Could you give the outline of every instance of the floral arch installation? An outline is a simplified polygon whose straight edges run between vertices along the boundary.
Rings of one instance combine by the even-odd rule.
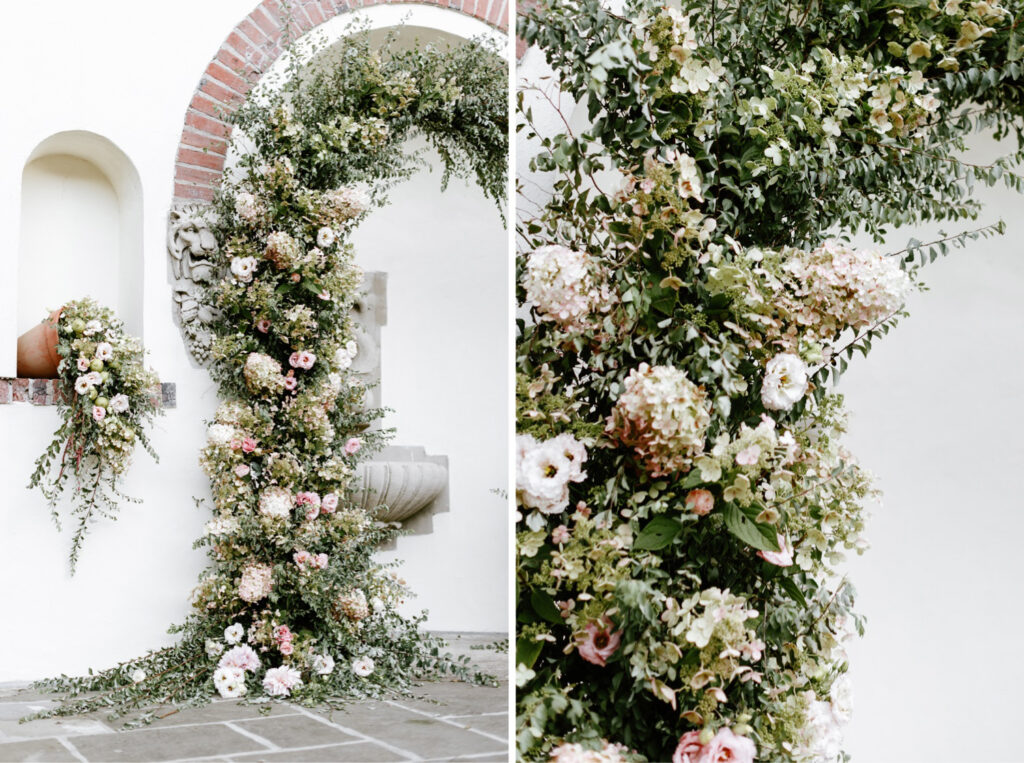
[[[442,187],[449,177],[472,177],[501,212],[507,189],[508,119],[508,64],[497,45],[472,39],[447,48],[396,45],[395,33],[377,43],[356,24],[331,46],[328,64],[292,44],[303,31],[352,8],[344,4],[306,2],[287,7],[264,2],[232,33],[214,61],[187,114],[167,239],[179,313],[192,356],[208,366],[221,399],[199,460],[211,483],[213,516],[195,547],[206,547],[210,561],[192,595],[193,613],[169,632],[180,634],[176,644],[87,677],[42,681],[41,687],[68,693],[65,703],[40,715],[72,715],[102,708],[115,715],[134,714],[129,724],[150,722],[154,704],[191,705],[221,697],[263,696],[313,704],[406,691],[414,679],[441,674],[488,680],[440,651],[440,642],[418,630],[425,616],[403,617],[396,608],[410,593],[392,565],[376,562],[374,552],[397,533],[362,507],[356,477],[358,462],[385,443],[391,433],[372,426],[384,412],[367,403],[367,386],[351,366],[358,351],[351,314],[363,280],[348,236],[371,209],[386,202],[388,190],[414,173],[420,155],[405,143],[414,132],[438,152],[443,166]],[[503,6],[495,0],[455,8],[484,20],[501,18]],[[225,173],[226,158],[236,138],[244,149],[230,152],[238,161]],[[273,73],[258,91],[249,78]]]

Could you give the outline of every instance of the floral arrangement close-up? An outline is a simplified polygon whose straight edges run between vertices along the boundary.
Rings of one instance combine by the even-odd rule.
[[[409,136],[422,134],[443,158],[445,177],[473,178],[499,207],[504,202],[507,148],[507,66],[486,44],[472,42],[453,47],[371,45],[368,35],[357,30],[331,49],[329,64],[295,55],[282,78],[263,85],[232,117],[239,162],[206,211],[219,245],[213,263],[219,275],[202,297],[216,312],[210,371],[223,399],[208,426],[200,461],[212,487],[212,516],[196,546],[207,549],[209,563],[192,595],[193,614],[173,630],[176,644],[85,677],[63,677],[39,683],[41,688],[66,693],[65,701],[38,716],[71,715],[102,709],[111,718],[130,715],[129,726],[151,722],[156,704],[197,705],[219,698],[291,700],[310,706],[407,693],[415,680],[442,675],[485,683],[494,680],[441,650],[444,642],[419,630],[426,615],[406,617],[397,608],[412,594],[396,571],[373,555],[399,532],[360,506],[357,464],[392,434],[373,425],[384,411],[366,407],[366,381],[351,368],[358,351],[351,314],[363,280],[349,236],[373,207],[385,203],[388,189],[411,174],[420,157],[404,145]]]
[[[964,160],[965,138],[982,130],[1019,139],[1024,90],[1019,3],[942,1],[687,2],[668,7],[642,0],[611,6],[592,0],[546,0],[519,15],[518,34],[542,52],[553,74],[544,81],[521,81],[518,97],[521,145],[529,147],[533,184],[520,183],[517,228],[517,642],[517,754],[521,760],[595,761],[652,760],[679,763],[846,760],[841,729],[851,716],[847,645],[864,628],[844,559],[865,550],[866,506],[877,498],[872,479],[843,444],[847,413],[835,385],[854,355],[863,355],[905,315],[906,299],[921,283],[921,267],[952,249],[1004,231],[998,219],[901,248],[884,244],[897,226],[971,221],[983,210],[971,192],[977,184],[1021,191],[1020,149],[984,165]]]
[[[115,519],[120,501],[139,503],[139,499],[125,495],[118,487],[139,444],[156,460],[145,429],[159,413],[160,382],[155,373],[145,368],[142,341],[126,333],[122,322],[108,309],[87,298],[70,302],[28,337],[38,335],[46,349],[40,359],[55,351],[58,362],[52,370],[58,378],[62,422],[49,446],[37,461],[28,487],[38,487],[47,499],[57,528],[61,528],[58,504],[66,488],[71,484],[71,515],[77,519],[70,552],[71,573],[75,570],[89,526],[99,517]]]

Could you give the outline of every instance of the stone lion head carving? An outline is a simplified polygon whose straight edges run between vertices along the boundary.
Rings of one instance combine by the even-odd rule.
[[[175,278],[189,280],[195,283],[212,283],[216,274],[216,268],[213,262],[213,255],[218,251],[218,245],[201,210],[193,207],[176,207],[170,211],[167,242]]]

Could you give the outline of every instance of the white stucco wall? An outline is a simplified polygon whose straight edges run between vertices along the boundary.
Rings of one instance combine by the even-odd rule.
[[[1024,457],[1024,392],[1019,355],[1024,326],[1024,218],[1024,198],[1000,188],[976,190],[987,210],[977,224],[945,225],[948,234],[1004,218],[1009,225],[1005,237],[971,244],[923,271],[931,290],[910,297],[911,317],[883,340],[866,360],[857,355],[841,384],[851,416],[848,446],[875,475],[885,497],[867,528],[873,548],[849,564],[851,580],[859,591],[858,610],[869,618],[867,635],[849,648],[855,704],[854,718],[846,730],[848,751],[861,763],[929,763],[943,761],[1021,761],[1020,745],[1013,732],[1024,706],[1019,690],[1024,668],[1013,652],[1023,628],[1024,557],[1019,550],[1024,525],[1019,486],[1020,463]],[[549,179],[528,173],[529,146],[520,140],[515,158],[529,198],[539,200]],[[537,49],[530,49],[519,63],[516,79],[544,85],[548,71]],[[983,163],[1014,149],[981,135],[972,140],[970,160]],[[887,251],[901,250],[912,236],[926,242],[938,237],[935,226],[894,233]],[[561,130],[561,123],[535,94],[528,99],[543,130]],[[566,98],[573,129],[582,117]]]
[[[88,540],[75,577],[69,579],[66,560],[70,533],[56,534],[41,495],[25,489],[34,461],[57,426],[56,409],[16,404],[0,405],[0,607],[6,627],[0,630],[0,683],[104,666],[168,642],[163,630],[187,614],[187,599],[205,558],[190,545],[201,532],[207,513],[194,507],[192,496],[208,496],[207,483],[197,464],[207,419],[216,407],[216,393],[205,371],[192,368],[173,320],[164,237],[175,159],[185,109],[207,64],[233,26],[251,10],[256,0],[179,0],[172,9],[124,0],[108,0],[101,7],[68,1],[6,8],[6,28],[20,30],[0,50],[0,66],[7,73],[4,110],[0,110],[0,226],[14,242],[0,251],[0,375],[13,375],[17,328],[16,275],[23,167],[37,144],[65,130],[87,130],[110,139],[132,161],[141,181],[144,273],[143,328],[152,366],[177,388],[178,406],[157,422],[153,437],[160,465],[140,451],[123,487],[145,503],[124,506],[119,521],[98,523]],[[407,559],[404,575],[419,596],[415,603],[431,610],[430,628],[503,632],[507,624],[507,514],[504,504],[488,490],[506,484],[506,353],[495,337],[505,335],[506,237],[495,209],[476,189],[457,183],[442,196],[436,174],[418,177],[396,192],[394,205],[371,216],[356,240],[366,269],[390,270],[389,327],[384,329],[384,402],[398,410],[390,423],[400,428],[397,441],[451,457],[452,512],[435,517],[433,534],[400,540],[396,551],[386,554]],[[478,33],[484,25],[457,14],[431,7],[432,18],[450,16],[454,34]],[[67,273],[53,272],[54,288],[63,287]]]

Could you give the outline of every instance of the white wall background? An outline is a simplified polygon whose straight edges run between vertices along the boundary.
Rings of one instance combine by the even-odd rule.
[[[146,502],[124,506],[119,521],[99,523],[89,537],[74,579],[67,572],[68,533],[57,535],[40,494],[25,489],[35,457],[42,452],[58,422],[56,409],[14,404],[0,406],[0,608],[0,683],[106,666],[168,642],[164,629],[188,614],[187,598],[204,563],[203,554],[190,550],[208,515],[193,506],[192,496],[208,496],[207,482],[197,463],[207,419],[218,403],[206,372],[191,367],[172,316],[165,238],[176,152],[185,109],[206,66],[229,31],[252,9],[256,0],[179,0],[173,9],[121,0],[86,5],[68,0],[53,4],[23,4],[7,9],[7,28],[20,30],[0,51],[0,68],[9,72],[0,120],[0,224],[11,242],[0,251],[0,373],[12,374],[23,167],[34,149],[47,137],[66,130],[87,130],[108,138],[131,159],[141,179],[144,233],[144,332],[151,363],[164,380],[177,383],[178,406],[158,421],[152,438],[162,460],[158,466],[140,451],[123,487]],[[506,237],[495,208],[475,189],[454,182],[448,194],[437,193],[437,174],[417,177],[395,193],[395,204],[369,218],[357,241],[365,269],[389,269],[389,326],[383,334],[385,404],[397,408],[398,444],[420,445],[451,458],[452,510],[435,518],[433,534],[404,539],[387,556],[407,559],[404,575],[419,596],[414,604],[431,609],[429,628],[504,632],[507,624],[507,516],[505,504],[487,491],[506,485],[506,354],[499,338],[506,336]],[[454,32],[482,31],[483,25],[453,12],[428,9],[451,19]],[[67,272],[52,270],[54,293],[66,286]],[[102,257],[94,248],[82,256]]]
[[[911,317],[881,342],[866,361],[858,355],[840,384],[852,417],[847,445],[874,474],[886,498],[867,527],[874,548],[849,563],[851,579],[859,592],[858,610],[868,617],[867,636],[850,647],[855,704],[854,719],[847,728],[847,747],[856,763],[911,763],[1023,761],[1024,756],[1016,733],[1024,706],[1020,689],[1024,668],[1016,653],[1024,627],[1024,556],[1019,549],[1024,532],[1024,504],[1020,496],[1021,464],[1024,460],[1024,381],[1020,356],[1024,317],[1024,197],[998,188],[977,190],[987,212],[977,225],[945,226],[948,234],[1002,218],[1009,224],[1006,236],[961,249],[923,271],[931,290],[911,296]],[[516,79],[542,85],[557,100],[538,49],[530,49],[519,62]],[[528,173],[529,145],[517,145],[518,172],[527,179],[527,196],[539,200],[549,179]],[[981,135],[973,140],[970,160],[983,163],[1012,149]],[[894,233],[887,251],[901,250],[912,235],[924,241],[939,237],[934,227]],[[562,128],[541,97],[530,97],[539,124],[547,131]],[[577,112],[570,121],[574,129],[583,117]],[[565,98],[566,114],[573,114],[573,104]]]

